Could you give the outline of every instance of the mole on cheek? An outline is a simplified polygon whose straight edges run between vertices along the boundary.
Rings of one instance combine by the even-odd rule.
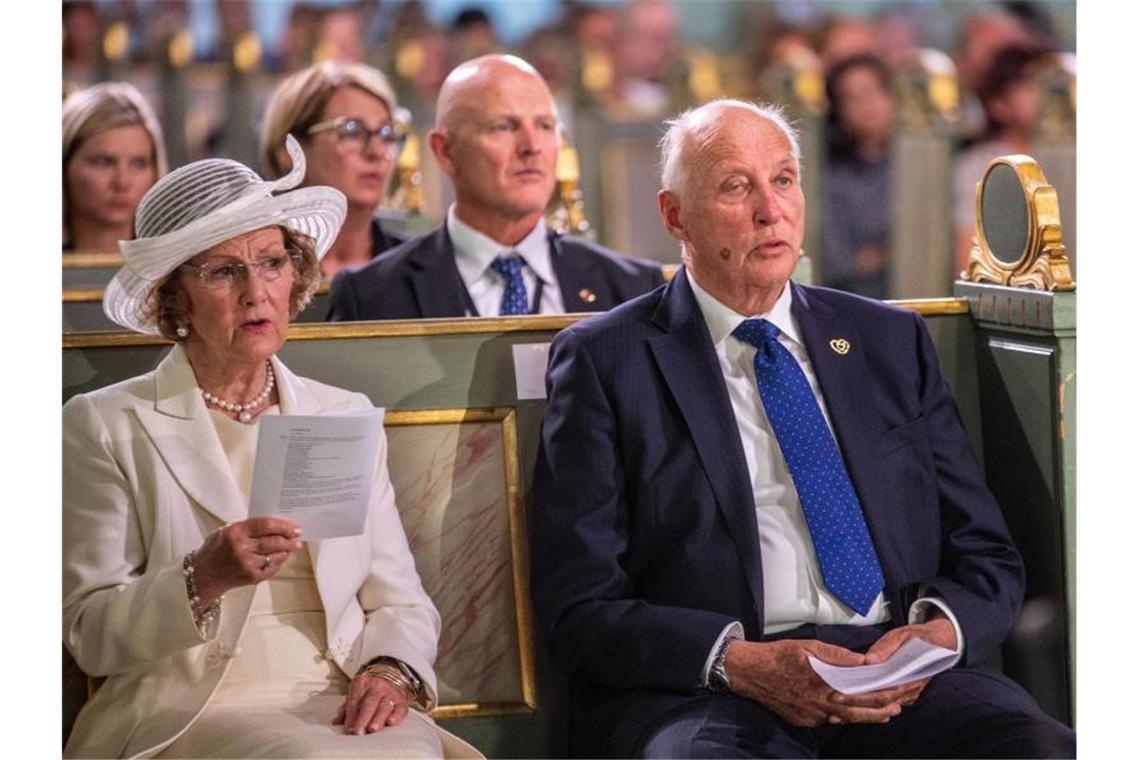
[[[720,249],[719,254],[722,259],[726,261],[731,257],[731,251],[727,247]]]

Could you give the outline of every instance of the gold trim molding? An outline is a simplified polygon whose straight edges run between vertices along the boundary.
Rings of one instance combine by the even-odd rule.
[[[1063,240],[1057,191],[1050,185],[1040,165],[1029,155],[1013,154],[992,159],[975,188],[975,233],[967,267],[960,277],[971,282],[987,282],[1014,287],[1051,291],[1071,291],[1076,289]],[[1020,183],[1028,212],[1026,245],[1016,261],[1008,262],[999,259],[990,248],[983,227],[982,204],[987,178],[994,169],[1004,165],[1013,169]]]
[[[62,291],[62,303],[98,303],[102,301],[104,289],[98,287],[94,288],[73,288]]]
[[[123,266],[123,256],[117,252],[110,252],[88,251],[87,250],[62,254],[63,269],[82,268],[117,268]]]
[[[444,319],[396,320],[326,323],[295,323],[290,326],[287,337],[292,341],[434,336],[451,335],[502,334],[559,331],[593,314],[574,314]],[[118,347],[164,345],[172,342],[162,336],[141,334],[125,331],[93,331],[62,334],[62,349],[78,349],[113,346]],[[968,298],[931,298],[889,301],[893,305],[927,316],[949,316],[969,313]]]
[[[507,407],[496,408],[464,408],[385,411],[385,427],[498,422],[502,436],[505,493],[507,508],[512,583],[521,692],[519,701],[451,704],[439,706],[431,713],[436,719],[521,713],[537,709],[533,632],[533,614],[530,602],[528,557],[521,474],[518,453],[517,424],[515,410]]]

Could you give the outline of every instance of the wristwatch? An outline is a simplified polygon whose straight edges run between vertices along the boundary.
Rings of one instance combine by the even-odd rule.
[[[731,692],[731,684],[726,671],[726,658],[728,649],[731,643],[741,638],[729,632],[724,638],[715,655],[709,671],[707,688],[714,693],[725,694]]]

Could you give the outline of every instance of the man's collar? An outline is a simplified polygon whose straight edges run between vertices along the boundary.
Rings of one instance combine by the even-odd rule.
[[[483,276],[492,262],[498,256],[514,250],[545,285],[553,285],[554,278],[547,235],[547,229],[544,218],[540,217],[533,229],[515,246],[506,246],[473,228],[459,219],[453,203],[448,209],[446,225],[455,255],[456,266],[465,285],[469,286]]]
[[[786,283],[780,295],[772,308],[766,314],[750,315],[742,315],[718,300],[702,288],[689,270],[688,279],[698,305],[707,325],[714,345],[720,345],[745,319],[754,318],[765,319],[779,328],[782,333],[798,344],[802,344],[800,333],[791,313],[792,295],[790,282]]]

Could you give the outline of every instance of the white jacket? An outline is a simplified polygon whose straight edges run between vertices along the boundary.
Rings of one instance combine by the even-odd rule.
[[[227,669],[242,633],[255,586],[231,589],[212,638],[202,638],[194,624],[181,571],[181,558],[221,524],[246,519],[247,505],[236,484],[183,348],[175,346],[154,372],[70,399],[63,409],[63,636],[79,667],[90,676],[107,678],[78,715],[64,756],[113,757],[155,754],[181,734],[205,707]],[[363,535],[307,543],[326,617],[328,656],[349,676],[374,656],[389,655],[408,663],[424,680],[434,705],[437,681],[433,670],[441,621],[417,574],[396,507],[388,471],[386,438],[381,434],[368,519]],[[337,413],[373,407],[367,397],[296,376],[273,358],[282,414]]]

